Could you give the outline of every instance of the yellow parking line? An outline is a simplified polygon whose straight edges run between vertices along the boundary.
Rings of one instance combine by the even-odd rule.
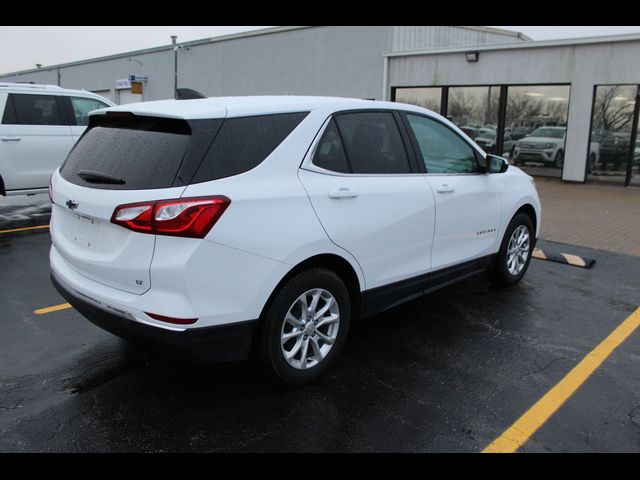
[[[625,340],[640,326],[640,308],[638,308],[603,341],[595,348],[557,384],[500,436],[484,449],[482,453],[512,453],[522,446],[565,402],[611,354]]]
[[[61,304],[49,307],[38,309],[34,311],[35,314],[40,315],[66,309],[71,308],[71,305],[67,303],[63,303],[65,304]]]
[[[26,231],[30,230],[47,228],[50,226],[48,225],[42,225],[40,226],[35,226],[19,228],[6,230],[0,230],[0,233],[9,233],[22,231]]]

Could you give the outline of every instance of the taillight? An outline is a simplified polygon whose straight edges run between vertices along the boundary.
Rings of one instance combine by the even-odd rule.
[[[121,205],[116,208],[111,218],[111,222],[140,233],[196,238],[204,238],[232,201],[224,196],[213,196],[154,201]]]
[[[52,176],[49,177],[48,189],[48,193],[50,200],[51,203],[53,203],[52,194]]]

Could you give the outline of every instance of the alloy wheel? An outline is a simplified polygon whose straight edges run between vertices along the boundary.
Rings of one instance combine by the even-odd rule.
[[[298,297],[289,308],[282,325],[280,338],[281,344],[281,351],[285,360],[291,367],[301,370],[309,369],[319,364],[330,352],[337,338],[340,322],[340,313],[338,304],[334,296],[326,290],[318,288],[309,290]]]

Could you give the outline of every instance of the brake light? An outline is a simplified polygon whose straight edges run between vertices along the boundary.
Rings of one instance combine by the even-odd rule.
[[[52,194],[52,176],[49,177],[48,188],[48,193],[50,200],[51,203],[53,203]]]
[[[121,205],[116,208],[111,218],[111,222],[137,232],[143,233],[194,238],[204,238],[224,212],[231,202],[229,198],[222,196],[213,196],[211,197],[199,197],[136,203]]]

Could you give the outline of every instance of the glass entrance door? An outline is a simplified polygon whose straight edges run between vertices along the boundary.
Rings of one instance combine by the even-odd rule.
[[[627,186],[630,182],[640,183],[638,176],[638,167],[634,159],[639,157],[635,154],[638,125],[638,107],[637,103],[638,91],[638,85],[602,85],[596,87],[594,99],[591,128],[591,135],[586,167],[588,179],[606,182],[621,183]]]

